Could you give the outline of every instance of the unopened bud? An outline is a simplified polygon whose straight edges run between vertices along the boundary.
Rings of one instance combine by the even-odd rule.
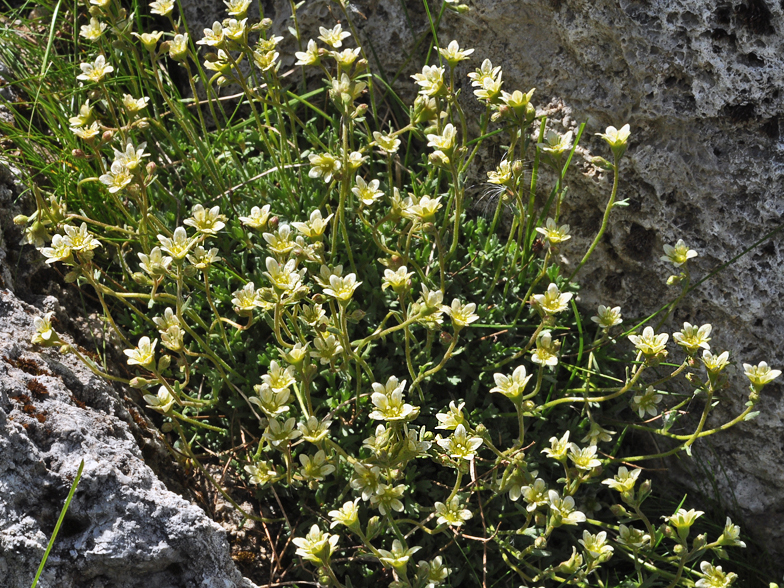
[[[153,162],[149,162],[148,164],[147,162],[146,168],[147,174],[151,176],[155,173],[157,169],[157,165]]]
[[[273,231],[274,230],[278,227],[279,222],[279,218],[280,217],[274,216],[269,219],[268,223],[269,229],[270,227]]]
[[[102,142],[108,142],[112,140],[113,136],[113,132],[108,130],[103,133],[101,138]]]
[[[87,12],[89,12],[91,16],[96,17],[100,16],[102,13],[101,9],[97,6],[92,5],[94,6],[90,6],[89,11]]]
[[[519,176],[523,171],[524,169],[524,165],[522,161],[520,160],[515,160],[512,165],[512,171],[515,176]]]
[[[85,153],[80,149],[73,149],[71,155],[72,153],[72,157],[81,159],[85,157]]]
[[[22,226],[26,225],[29,221],[29,217],[28,217],[24,215],[18,215],[13,218],[13,223],[18,226]]]
[[[543,513],[539,512],[536,512],[534,517],[535,525],[539,527],[543,527],[545,525],[546,521],[546,517]]]
[[[683,549],[684,549],[682,545],[680,544],[676,544],[673,549],[676,554],[678,554],[682,553]]]
[[[446,332],[441,332],[439,338],[440,342],[445,345],[448,345],[452,343],[453,337],[450,333]]]
[[[609,507],[614,516],[618,518],[623,518],[628,517],[628,512],[624,506],[618,504],[614,504]]]
[[[264,17],[259,24],[265,30],[269,29],[273,24],[273,21],[269,18]]]
[[[536,549],[544,549],[547,545],[547,538],[542,536],[538,536],[535,540],[534,545]]]

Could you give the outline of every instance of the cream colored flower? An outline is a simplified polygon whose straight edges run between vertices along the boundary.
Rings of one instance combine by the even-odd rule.
[[[156,0],[150,3],[150,9],[151,14],[156,14],[162,16],[167,16],[171,14],[173,10],[175,4],[175,0]]]
[[[82,74],[78,75],[76,79],[93,82],[100,82],[108,74],[114,71],[114,69],[111,65],[107,63],[105,58],[102,54],[97,56],[93,63],[81,63],[80,67]]]
[[[550,244],[555,245],[559,244],[570,239],[572,235],[569,235],[570,226],[565,224],[566,225],[557,226],[555,220],[551,218],[548,218],[544,227],[537,227],[536,231],[542,234],[544,237]]]
[[[71,130],[74,134],[83,139],[88,140],[92,139],[100,134],[100,128],[97,121],[93,121],[89,126],[76,127],[72,127]]]
[[[603,305],[599,305],[597,311],[597,315],[592,317],[590,319],[603,329],[608,329],[622,323],[621,312],[621,307],[619,306],[611,308]]]
[[[226,5],[228,14],[235,17],[239,18],[243,18],[245,16],[252,1],[253,0],[224,0],[224,4]]]
[[[255,229],[265,229],[270,216],[270,205],[268,204],[260,208],[256,206],[252,207],[250,214],[247,216],[239,217],[239,220],[245,225]]]
[[[543,143],[538,143],[537,145],[543,152],[552,154],[556,156],[570,150],[572,146],[573,132],[569,131],[563,135],[558,134],[553,131],[548,131],[545,136]]]
[[[195,242],[188,238],[186,231],[183,227],[177,227],[171,239],[162,235],[157,236],[164,252],[169,253],[175,259],[180,260],[184,259]]]
[[[531,360],[535,363],[553,368],[558,364],[558,355],[560,348],[560,342],[552,340],[552,333],[548,330],[544,330],[539,335],[536,342],[536,348],[532,353]]]
[[[589,471],[597,467],[601,466],[601,461],[595,457],[597,452],[597,448],[594,444],[580,449],[574,442],[569,445],[568,457],[578,469]]]
[[[457,41],[453,39],[446,48],[441,48],[435,47],[446,61],[452,66],[454,66],[461,61],[468,59],[470,55],[474,53],[474,49],[461,49]]]
[[[475,313],[476,307],[475,303],[462,304],[459,300],[460,299],[454,298],[450,307],[444,306],[442,307],[443,311],[451,317],[453,323],[456,327],[463,328],[478,320],[479,316]]]
[[[422,70],[422,73],[418,73],[413,75],[416,84],[420,86],[419,94],[429,97],[434,97],[443,94],[445,88],[443,80],[444,68],[436,66],[431,66],[425,65]]]
[[[107,186],[109,193],[115,193],[123,189],[132,182],[133,177],[128,168],[119,161],[112,162],[112,164],[109,172],[100,176],[100,181]]]
[[[717,373],[724,369],[729,363],[729,352],[725,351],[718,355],[713,355],[710,351],[706,350],[703,353],[702,360],[707,370],[713,373]]]
[[[175,402],[174,396],[163,386],[161,386],[156,396],[149,394],[142,395],[150,408],[164,413],[168,413]]]
[[[123,105],[127,113],[132,114],[137,112],[147,107],[149,101],[149,97],[144,97],[137,99],[133,98],[133,96],[129,94],[124,94],[123,99]]]
[[[639,413],[640,418],[644,418],[646,412],[652,417],[658,415],[658,410],[657,406],[662,399],[662,395],[656,393],[656,392],[652,386],[648,386],[643,394],[634,395],[631,404],[631,409]]]
[[[388,154],[392,154],[396,153],[401,143],[400,139],[393,135],[389,135],[383,134],[377,131],[373,132],[374,141],[378,147]]]
[[[311,212],[309,221],[305,222],[292,222],[291,225],[301,233],[306,236],[312,239],[318,239],[322,237],[327,227],[329,222],[333,216],[333,214],[328,215],[326,218],[323,218],[320,210],[316,209]]]
[[[304,538],[299,537],[292,539],[292,543],[297,547],[296,554],[313,563],[320,566],[328,566],[331,555],[334,551],[339,541],[339,536],[322,532],[315,523]]]
[[[669,336],[666,332],[656,335],[653,328],[649,326],[643,330],[643,335],[629,335],[629,339],[635,347],[648,357],[656,356],[662,354],[667,354],[665,349]]]
[[[347,303],[352,297],[355,290],[363,282],[357,282],[355,274],[351,273],[343,277],[336,276],[334,275],[330,276],[330,287],[324,289],[324,294],[334,297],[341,303]]]
[[[320,36],[318,38],[334,49],[338,49],[343,46],[342,40],[351,36],[350,32],[342,30],[342,26],[339,22],[336,26],[331,29],[327,29],[323,27],[319,27]]]
[[[311,168],[308,175],[312,178],[323,178],[325,182],[329,183],[336,174],[340,171],[342,164],[340,160],[331,154],[326,153],[322,154],[311,154],[309,157]]]
[[[124,151],[113,149],[115,157],[115,163],[119,163],[129,170],[134,170],[141,164],[144,157],[148,157],[148,154],[143,153],[146,147],[146,143],[141,143],[137,149],[129,142],[125,147]]]
[[[759,391],[764,386],[781,375],[781,371],[771,369],[766,362],[762,361],[756,366],[748,364],[743,364],[745,376],[747,376],[755,390]]]
[[[81,36],[90,41],[95,41],[100,38],[107,27],[107,23],[100,22],[96,17],[91,17],[89,24],[80,26],[80,36]]]
[[[526,386],[532,375],[527,375],[525,367],[520,364],[513,372],[511,377],[496,372],[493,376],[496,386],[489,391],[492,393],[501,393],[511,400],[516,401],[520,399]]]
[[[215,206],[209,209],[205,209],[202,205],[196,204],[192,209],[192,216],[184,221],[183,224],[194,227],[200,233],[208,235],[216,235],[218,231],[222,230],[225,226],[226,216],[221,214],[219,206]]]
[[[435,514],[438,516],[437,521],[438,526],[444,524],[454,527],[462,526],[466,521],[471,519],[473,515],[471,511],[462,507],[459,499],[456,495],[448,503],[435,502]]]
[[[152,277],[157,277],[165,275],[168,271],[174,258],[163,255],[160,247],[155,247],[151,250],[149,255],[142,253],[138,253],[141,268]]]
[[[663,247],[665,255],[661,257],[661,261],[666,261],[672,263],[675,267],[679,267],[684,264],[689,260],[698,256],[697,252],[688,248],[682,239],[679,239],[674,247],[666,244]]]
[[[152,369],[155,363],[155,347],[157,343],[157,339],[151,342],[149,338],[145,336],[140,338],[138,345],[135,349],[126,349],[122,352],[128,357],[127,362],[128,365],[138,365],[148,369]]]
[[[483,440],[479,437],[469,436],[463,424],[459,424],[449,438],[443,438],[437,437],[436,442],[447,454],[456,459],[462,459],[468,461],[473,460],[479,447],[483,444]]]
[[[304,52],[296,52],[295,55],[297,59],[295,65],[304,66],[318,64],[320,60],[318,47],[314,40],[308,40],[307,50]]]
[[[543,294],[533,296],[533,301],[545,314],[550,315],[560,313],[568,308],[568,304],[574,294],[570,293],[561,293],[557,285],[553,282],[548,287],[547,291]]]

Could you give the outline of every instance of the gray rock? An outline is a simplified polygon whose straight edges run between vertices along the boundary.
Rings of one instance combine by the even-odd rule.
[[[476,50],[469,65],[459,67],[466,107],[476,121],[482,108],[471,96],[464,74],[487,58],[504,69],[505,90],[537,88],[534,102],[550,112],[550,127],[561,132],[587,120],[583,156],[610,156],[605,144],[593,134],[629,122],[633,131],[623,171],[619,197],[630,199],[628,208],[613,211],[611,227],[589,265],[581,271],[581,304],[589,309],[601,304],[621,305],[626,317],[646,317],[677,295],[664,282],[673,269],[660,260],[663,245],[682,238],[701,255],[691,267],[695,282],[734,258],[781,224],[784,202],[784,140],[779,129],[784,108],[784,6],[772,0],[531,0],[466,0],[472,9],[467,15],[446,14],[438,32],[442,46],[452,39]],[[679,460],[674,475],[744,516],[746,528],[782,558],[784,554],[784,461],[782,384],[767,386],[759,406],[761,417],[697,444],[695,458]],[[688,297],[665,329],[672,333],[685,321],[714,324],[713,349],[728,349],[736,361],[784,366],[784,308],[779,301],[784,290],[784,247],[778,234],[702,284]],[[430,42],[422,3],[356,0],[349,7],[362,41],[390,81],[398,74],[400,93],[411,96],[410,78]],[[598,228],[612,180],[584,160],[576,160],[564,219],[573,227],[574,237],[564,252],[571,264],[577,262]],[[299,22],[304,42],[318,35],[318,28],[343,19],[335,2],[313,0],[300,8]],[[746,384],[740,376],[715,421],[740,411],[747,398]],[[267,15],[274,19],[276,34],[287,34],[289,2],[275,1]],[[487,149],[478,159],[473,174],[479,183],[501,157],[497,149]],[[721,472],[710,484],[702,469]],[[293,40],[280,53],[291,55]]]
[[[32,333],[32,320],[40,311],[22,303],[6,290],[0,290],[0,511],[0,566],[3,588],[29,587],[81,459],[85,460],[84,472],[39,585],[59,588],[89,586],[136,587],[143,586],[225,588],[247,586],[232,561],[223,528],[209,519],[202,510],[167,489],[142,459],[142,453],[129,428],[131,418],[116,390],[87,370],[74,356],[62,356],[56,349],[37,352],[27,343]]]

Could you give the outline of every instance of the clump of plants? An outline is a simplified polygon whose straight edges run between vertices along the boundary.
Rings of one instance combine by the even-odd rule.
[[[3,48],[3,58],[16,71],[40,71],[42,75],[17,82],[28,98],[14,105],[13,150],[5,154],[31,173],[36,211],[16,221],[46,261],[101,305],[107,325],[122,343],[133,378],[123,378],[58,338],[48,314],[36,319],[35,343],[75,354],[97,374],[139,388],[150,410],[158,412],[180,458],[205,472],[202,449],[218,452],[265,497],[272,495],[300,512],[283,513],[292,546],[275,565],[276,580],[309,577],[336,588],[381,581],[400,588],[468,585],[728,587],[736,578],[717,563],[727,548],[745,546],[733,521],[711,536],[693,530],[702,512],[681,506],[662,519],[651,517],[646,502],[653,492],[645,461],[688,451],[699,440],[753,417],[762,387],[781,374],[764,363],[743,366],[750,383],[746,410],[728,422],[708,425],[711,411],[728,388],[725,372],[734,359],[711,347],[711,326],[686,324],[674,334],[660,330],[674,305],[665,309],[657,324],[628,327],[612,300],[585,315],[575,302],[581,270],[605,233],[617,205],[620,163],[633,136],[628,124],[601,133],[609,152],[590,161],[613,177],[600,229],[585,252],[570,250],[570,227],[560,219],[573,159],[584,128],[558,135],[535,106],[535,91],[507,87],[500,65],[483,60],[467,77],[484,114],[470,121],[456,86],[458,64],[477,57],[457,41],[442,44],[435,34],[443,15],[468,8],[445,1],[433,18],[428,59],[413,79],[419,93],[410,105],[371,71],[345,3],[336,3],[343,20],[323,26],[317,39],[302,38],[294,4],[290,32],[300,50],[288,61],[267,17],[248,14],[250,0],[228,0],[226,19],[201,32],[187,29],[173,0],[126,8],[117,0],[92,0],[69,12],[58,3],[49,27]],[[693,251],[681,241],[663,252],[677,272],[668,281],[686,294]],[[467,176],[484,173],[494,210],[487,218],[472,211],[466,196]],[[504,138],[504,156],[495,169],[476,170],[475,155],[489,137]],[[661,438],[662,451],[636,455],[627,439],[636,431]],[[542,167],[551,169],[554,185],[540,186]],[[565,268],[560,253],[567,250],[581,261]]]

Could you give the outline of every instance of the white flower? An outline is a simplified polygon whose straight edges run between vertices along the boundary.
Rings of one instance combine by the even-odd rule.
[[[169,391],[163,386],[161,386],[156,396],[148,394],[143,395],[144,400],[145,400],[150,408],[165,413],[169,412],[175,402],[175,399]]]
[[[136,100],[131,94],[124,94],[123,99],[123,105],[126,110],[129,114],[135,113],[145,108],[150,99],[147,97],[143,97]]]
[[[346,501],[339,510],[334,510],[329,512],[328,515],[332,520],[330,528],[340,525],[343,525],[349,528],[355,527],[359,523],[358,516],[359,509],[358,508],[356,499],[353,501]]]
[[[708,350],[711,348],[708,342],[711,338],[709,336],[712,328],[710,324],[706,324],[698,327],[685,321],[682,332],[673,333],[673,338],[676,343],[681,346],[691,355],[695,353],[701,348]]]
[[[450,401],[448,412],[435,414],[439,424],[435,429],[453,430],[460,424],[465,422],[462,412],[462,408],[466,404],[463,402],[456,406],[454,401]]]
[[[351,191],[361,200],[364,205],[368,206],[372,204],[383,196],[383,192],[379,188],[379,180],[372,180],[366,183],[364,179],[360,176],[356,176],[356,185]]]
[[[129,170],[136,169],[142,162],[142,158],[149,156],[143,153],[146,147],[146,143],[141,143],[137,149],[129,142],[126,146],[124,151],[113,149],[115,157],[115,163],[119,163]]]
[[[314,178],[322,177],[326,183],[330,182],[334,176],[338,173],[342,165],[340,160],[331,154],[326,153],[322,154],[309,154],[309,160],[312,167],[309,172],[309,177]]]
[[[320,36],[318,38],[334,49],[339,49],[342,45],[342,40],[351,36],[351,32],[343,31],[340,22],[336,26],[331,29],[327,29],[323,27],[319,27]]]
[[[155,362],[155,347],[157,343],[157,339],[151,342],[149,338],[145,336],[140,338],[138,345],[135,349],[126,349],[122,352],[128,357],[127,361],[128,365],[139,365],[145,368],[152,369]]]
[[[225,215],[220,214],[220,210],[219,206],[215,206],[209,209],[205,209],[202,205],[196,204],[192,209],[192,216],[184,221],[183,224],[194,227],[198,232],[208,235],[216,235],[218,231],[222,230],[225,226],[224,222],[226,219]]]
[[[474,312],[476,309],[476,304],[472,303],[462,304],[456,297],[452,302],[451,307],[443,306],[443,311],[450,316],[454,325],[460,328],[465,327],[479,319],[479,316]]]
[[[611,308],[603,305],[599,305],[597,311],[597,315],[592,317],[590,319],[603,329],[608,329],[622,323],[621,312],[621,307],[619,306]]]
[[[115,193],[126,187],[133,179],[129,169],[120,161],[114,161],[111,166],[110,171],[104,174],[99,177],[100,181],[107,186],[110,193]]]
[[[57,335],[52,326],[51,321],[54,312],[47,312],[41,317],[35,317],[33,320],[34,327],[36,331],[31,340],[32,344],[45,344],[51,341],[53,342],[58,340]]]
[[[483,444],[483,440],[479,437],[469,436],[464,426],[461,422],[455,429],[451,437],[445,438],[436,437],[436,443],[452,457],[456,459],[463,459],[469,461],[473,460],[479,447]]]
[[[328,215],[326,218],[323,218],[320,210],[316,209],[311,212],[308,222],[292,222],[291,225],[301,233],[306,236],[312,239],[320,238],[324,233],[333,214]]]
[[[142,253],[138,253],[141,268],[152,277],[164,276],[169,269],[173,260],[173,257],[163,256],[161,248],[156,246],[151,250],[149,255]]]
[[[753,387],[758,391],[765,385],[781,375],[781,371],[771,369],[766,362],[762,361],[756,366],[748,364],[743,364],[745,374],[749,379]]]
[[[527,374],[524,366],[520,364],[513,372],[511,377],[496,372],[493,376],[496,386],[489,391],[492,393],[501,393],[511,400],[516,401],[521,398],[525,387],[532,376]]]
[[[574,510],[575,506],[574,498],[568,496],[561,498],[556,490],[549,490],[548,497],[553,526],[568,525],[575,525],[578,523],[587,521],[584,513]]]
[[[556,245],[565,241],[571,238],[569,234],[570,226],[565,224],[566,225],[557,226],[555,220],[551,218],[548,218],[544,227],[537,227],[536,231],[544,235],[544,238],[552,245]]]
[[[183,227],[177,227],[174,232],[173,236],[169,238],[159,234],[157,237],[162,246],[161,249],[172,256],[175,259],[181,260],[185,258],[195,242],[188,239],[186,231]]]
[[[80,29],[80,36],[81,36],[90,41],[95,41],[100,38],[107,27],[107,23],[100,22],[96,17],[92,17],[88,25],[82,25]]]
[[[175,0],[157,0],[150,3],[150,9],[151,14],[156,14],[162,16],[166,16],[171,14],[173,10],[175,4]]]
[[[108,74],[114,71],[114,69],[111,65],[107,63],[105,58],[102,54],[97,56],[93,63],[81,63],[80,67],[82,74],[78,75],[77,79],[86,81],[99,82]]]
[[[328,565],[331,555],[334,551],[339,541],[339,536],[322,532],[315,523],[304,538],[296,538],[292,539],[292,543],[297,547],[296,554],[301,556],[305,559],[319,565]]]
[[[453,39],[446,48],[437,48],[439,52],[450,65],[454,66],[459,62],[468,59],[470,55],[474,53],[474,49],[461,49],[457,41]]]
[[[656,405],[659,404],[662,399],[662,395],[656,393],[656,392],[652,386],[648,386],[643,394],[634,395],[631,404],[631,408],[639,413],[640,418],[644,418],[646,411],[651,417],[658,415],[658,409]]]
[[[249,216],[243,217],[239,217],[239,220],[245,225],[255,229],[265,229],[270,216],[270,205],[268,204],[260,208],[256,206],[252,207]]]
[[[459,499],[456,495],[447,503],[435,502],[435,514],[438,515],[437,524],[446,524],[455,527],[462,526],[467,520],[471,519],[473,515],[470,510],[462,508]]]
[[[246,465],[244,468],[249,475],[249,482],[256,485],[264,485],[273,481],[277,475],[277,473],[274,468],[263,461],[258,461],[251,465]]]
[[[583,530],[583,538],[579,541],[583,546],[586,552],[591,559],[597,559],[602,558],[605,560],[609,558],[613,552],[613,547],[607,543],[607,534],[604,530],[596,534],[592,534],[587,530]]]
[[[537,338],[536,348],[532,353],[531,360],[535,363],[553,368],[558,364],[558,354],[560,347],[560,342],[552,340],[552,333],[548,330],[543,330]]]
[[[404,570],[411,556],[422,548],[417,546],[406,549],[399,540],[395,539],[391,551],[380,549],[378,550],[379,556],[379,560],[386,566],[392,567],[398,570]]]
[[[373,134],[374,140],[378,147],[388,154],[394,154],[398,149],[401,143],[400,139],[392,135],[386,135],[374,130]]]
[[[308,65],[314,65],[319,63],[319,51],[317,45],[314,40],[308,40],[307,50],[304,52],[296,52],[295,56],[297,59],[295,65],[305,66]]]
[[[534,295],[533,299],[535,303],[545,314],[550,315],[559,313],[567,309],[569,302],[574,295],[571,293],[561,293],[555,283],[550,283],[547,290],[544,294]]]
[[[665,347],[669,337],[668,333],[663,333],[656,335],[653,328],[649,326],[644,329],[642,336],[634,335],[629,335],[629,339],[635,347],[647,356],[654,356],[665,353]]]
[[[425,65],[422,70],[422,73],[418,73],[413,75],[416,84],[420,86],[419,94],[429,97],[433,97],[442,94],[445,88],[443,80],[444,68],[436,66],[431,66]]]
[[[665,255],[661,257],[661,260],[672,263],[675,267],[679,267],[684,264],[689,260],[698,256],[697,252],[688,248],[683,240],[680,238],[674,246],[666,244],[663,247]]]
[[[721,566],[715,566],[704,560],[699,566],[704,576],[695,583],[695,588],[727,588],[733,584],[737,577],[734,572],[724,573]]]
[[[630,135],[630,124],[625,124],[621,129],[617,129],[613,126],[607,126],[605,133],[597,133],[597,135],[601,137],[612,147],[618,147],[626,145],[627,142]]]
[[[263,438],[270,442],[274,446],[278,446],[282,443],[295,439],[301,435],[300,431],[295,429],[296,419],[292,417],[282,423],[275,418],[270,418],[267,428],[263,434]]]
[[[373,392],[371,396],[372,403],[377,408],[370,413],[369,417],[374,420],[395,421],[407,421],[412,420],[418,416],[419,412],[419,408],[403,402],[403,392],[405,388],[406,380],[399,382],[395,376],[390,376],[386,384],[374,383],[372,385]]]
[[[326,463],[326,453],[322,450],[318,450],[312,458],[304,454],[300,454],[299,458],[302,465],[302,474],[305,479],[322,480],[326,476],[335,471],[335,467],[333,465]]]

